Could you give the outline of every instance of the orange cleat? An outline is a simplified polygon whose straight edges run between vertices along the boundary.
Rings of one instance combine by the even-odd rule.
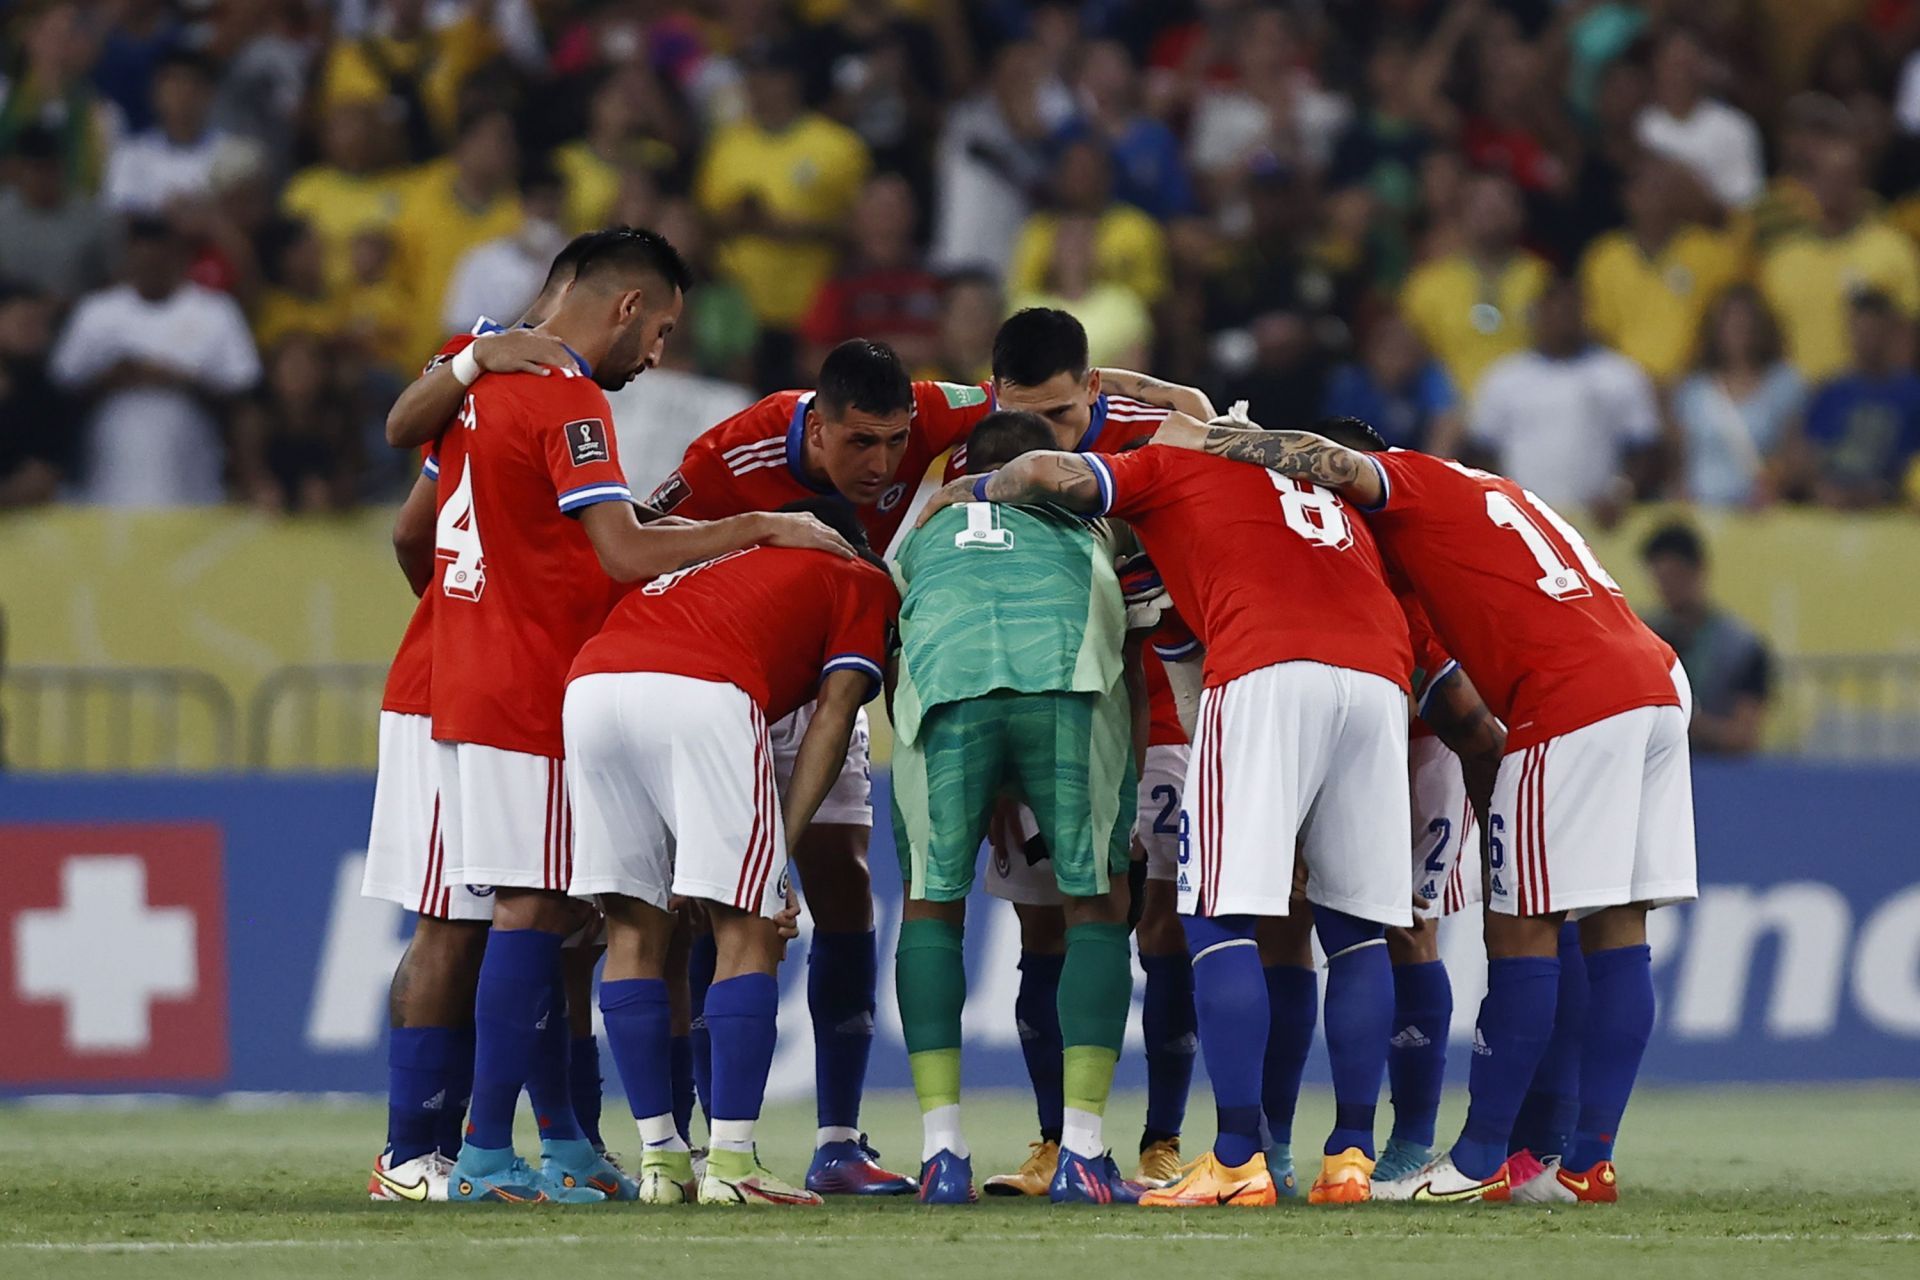
[[[1309,1191],[1308,1204],[1345,1204],[1366,1202],[1373,1198],[1371,1178],[1376,1162],[1356,1147],[1350,1147],[1338,1153],[1324,1156],[1322,1170]]]
[[[1161,1207],[1272,1206],[1278,1201],[1277,1191],[1263,1154],[1256,1154],[1246,1163],[1237,1167],[1224,1167],[1210,1151],[1186,1168],[1181,1177],[1166,1187],[1145,1191],[1138,1202],[1143,1206]]]

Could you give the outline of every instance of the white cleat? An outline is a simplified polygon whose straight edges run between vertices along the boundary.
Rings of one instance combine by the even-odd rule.
[[[1456,1203],[1487,1202],[1507,1202],[1511,1199],[1509,1165],[1505,1161],[1489,1178],[1479,1179],[1471,1178],[1458,1170],[1447,1152],[1405,1178],[1372,1183],[1372,1199],[1379,1201]]]
[[[1511,1187],[1511,1202],[1535,1204],[1578,1203],[1580,1198],[1573,1190],[1564,1185],[1557,1175],[1562,1166],[1561,1156],[1548,1156],[1540,1165],[1539,1172]]]
[[[638,1175],[638,1202],[655,1205],[679,1205],[695,1202],[699,1181],[693,1171],[689,1153],[682,1151],[647,1152],[643,1154]]]
[[[368,1185],[369,1198],[375,1202],[446,1202],[448,1198],[448,1182],[454,1164],[436,1150],[391,1168],[386,1165],[387,1153],[383,1152],[374,1163]]]
[[[709,1166],[698,1187],[699,1204],[791,1206],[815,1207],[823,1204],[823,1197],[813,1192],[790,1184],[774,1175],[757,1163],[746,1176],[731,1179],[720,1176]]]

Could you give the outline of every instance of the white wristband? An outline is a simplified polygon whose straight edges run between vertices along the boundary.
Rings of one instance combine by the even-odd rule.
[[[468,344],[453,357],[449,366],[453,374],[462,385],[470,387],[484,372],[478,364],[474,350],[475,344]]]

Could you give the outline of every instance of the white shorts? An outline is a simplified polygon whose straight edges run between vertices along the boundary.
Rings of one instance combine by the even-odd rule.
[[[377,776],[362,888],[363,896],[393,902],[429,918],[462,921],[488,921],[493,913],[491,895],[473,892],[456,879],[449,880],[430,716],[383,711],[379,715]]]
[[[568,685],[563,716],[570,778],[577,806],[576,854],[570,891],[577,897],[616,893],[665,909],[673,894],[715,901],[772,918],[785,906],[787,887],[786,841],[766,722],[749,695],[733,685],[658,672],[587,674]]]
[[[1308,865],[1307,898],[1315,904],[1388,925],[1410,925],[1412,882],[1405,843],[1410,825],[1405,776],[1407,757],[1407,700],[1399,685],[1377,675],[1306,661],[1292,661],[1256,670],[1204,691],[1183,805],[1186,836],[1179,853],[1178,908],[1183,915],[1284,917],[1289,911],[1296,846]]]
[[[1148,746],[1138,786],[1135,837],[1146,853],[1148,880],[1176,881],[1180,823],[1180,794],[1186,775],[1190,748],[1183,743]],[[1059,890],[1049,859],[1030,864],[1020,853],[992,846],[983,883],[987,895],[1020,905],[1063,906],[1066,898]],[[1031,839],[1039,830],[1029,809],[1020,806],[1023,839]]]
[[[869,755],[870,723],[864,706],[857,714],[844,766],[812,820],[812,825],[845,825],[869,827],[873,826]],[[772,725],[769,733],[778,790],[784,796],[791,777],[795,760],[814,709],[814,703],[809,703]]]
[[[1568,911],[1578,914],[1629,903],[1664,905],[1696,898],[1697,890],[1688,733],[1692,692],[1677,663],[1672,673],[1682,705],[1634,708],[1508,755],[1501,761],[1490,813],[1488,902],[1491,909],[1506,915],[1533,916]]]
[[[1428,905],[1415,907],[1418,919],[1439,919],[1482,899],[1479,826],[1468,798],[1459,758],[1436,737],[1429,735],[1410,740],[1408,764],[1412,838],[1412,870],[1416,896]]]
[[[1067,898],[1059,890],[1050,857],[1031,863],[1020,849],[1010,849],[990,837],[983,886],[989,896],[1018,905],[1063,907]],[[1039,836],[1038,824],[1031,810],[1024,804],[1018,806],[1019,836],[1023,845]]]
[[[438,741],[434,744],[441,801],[442,829],[447,848],[447,878],[457,883],[489,890],[500,887],[564,892],[569,882],[573,852],[573,818],[563,760],[476,744]]]

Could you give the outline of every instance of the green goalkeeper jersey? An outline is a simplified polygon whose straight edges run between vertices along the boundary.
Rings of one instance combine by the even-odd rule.
[[[901,650],[893,711],[896,730],[905,741],[914,741],[923,714],[940,705],[979,697],[995,691],[1108,693],[1122,675],[1126,618],[1122,593],[1114,567],[1114,540],[1105,522],[1088,522],[1053,508],[969,502],[944,509],[906,539],[893,565],[903,599],[899,622]]]

